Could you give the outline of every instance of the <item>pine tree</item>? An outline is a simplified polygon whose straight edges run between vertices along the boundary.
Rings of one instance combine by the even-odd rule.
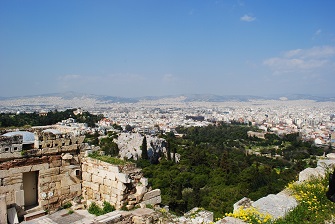
[[[147,140],[145,135],[142,142],[141,151],[142,149],[142,153],[141,155],[142,159],[148,160],[146,159],[148,159],[147,144]]]

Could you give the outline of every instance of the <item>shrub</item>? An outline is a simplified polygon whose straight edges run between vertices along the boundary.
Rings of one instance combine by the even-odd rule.
[[[115,207],[113,206],[108,202],[104,201],[103,204],[103,208],[101,208],[94,202],[92,202],[88,209],[88,212],[91,214],[93,214],[97,216],[105,214],[111,212],[115,210]]]

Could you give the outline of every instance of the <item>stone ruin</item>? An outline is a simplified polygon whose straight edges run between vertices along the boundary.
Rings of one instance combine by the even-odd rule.
[[[84,157],[87,146],[84,142],[84,136],[79,136],[69,133],[63,133],[56,129],[42,128],[36,128],[33,133],[29,132],[9,133],[8,136],[0,136],[0,219],[0,223],[8,223],[1,220],[7,220],[7,211],[13,211],[19,217],[29,220],[32,214],[37,215],[44,215],[46,211],[50,212],[55,211],[68,202],[74,201],[79,203],[83,199],[89,202],[96,201],[96,202],[105,201],[109,202],[117,208],[126,207],[131,208],[142,203],[160,204],[161,200],[159,190],[151,190],[148,186],[148,181],[143,176],[141,170],[131,165],[125,166],[117,166],[109,164],[89,158]]]

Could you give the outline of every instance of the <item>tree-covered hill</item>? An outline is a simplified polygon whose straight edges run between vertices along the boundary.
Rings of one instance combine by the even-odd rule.
[[[70,109],[63,111],[56,111],[48,112],[46,116],[40,116],[39,112],[31,113],[21,113],[17,114],[9,113],[0,113],[0,127],[4,128],[9,127],[37,126],[50,125],[54,124],[63,120],[70,118],[74,118],[77,122],[82,123],[87,123],[89,127],[94,127],[96,122],[102,118],[102,115],[94,115],[88,112],[84,112],[81,114],[74,115],[74,111],[77,109]]]
[[[278,193],[291,181],[296,179],[299,172],[306,167],[314,164],[309,159],[317,154],[322,154],[322,151],[315,149],[308,143],[302,143],[295,135],[279,138],[267,134],[268,139],[249,138],[246,132],[255,128],[242,125],[231,125],[223,124],[216,126],[181,128],[177,128],[177,132],[185,135],[181,138],[175,138],[172,133],[165,136],[168,142],[169,151],[179,153],[181,157],[180,163],[175,163],[172,158],[161,159],[159,164],[151,164],[147,161],[139,161],[139,165],[143,167],[144,172],[153,188],[160,188],[162,192],[162,203],[168,205],[172,211],[181,214],[195,207],[201,207],[214,212],[216,217],[222,216],[223,213],[232,211],[234,203],[244,197],[248,197],[254,200],[272,193]],[[264,156],[252,154],[249,149],[262,145],[268,147],[276,147],[276,153],[287,156],[269,158]],[[305,154],[306,150],[310,153],[307,159]],[[296,155],[293,160],[288,155]],[[303,152],[304,156],[300,156]]]

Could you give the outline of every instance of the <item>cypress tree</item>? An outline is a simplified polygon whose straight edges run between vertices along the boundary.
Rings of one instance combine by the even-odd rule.
[[[141,151],[142,149],[142,153],[141,155],[142,159],[148,160],[146,159],[148,159],[147,144],[147,140],[145,135],[142,142]]]

